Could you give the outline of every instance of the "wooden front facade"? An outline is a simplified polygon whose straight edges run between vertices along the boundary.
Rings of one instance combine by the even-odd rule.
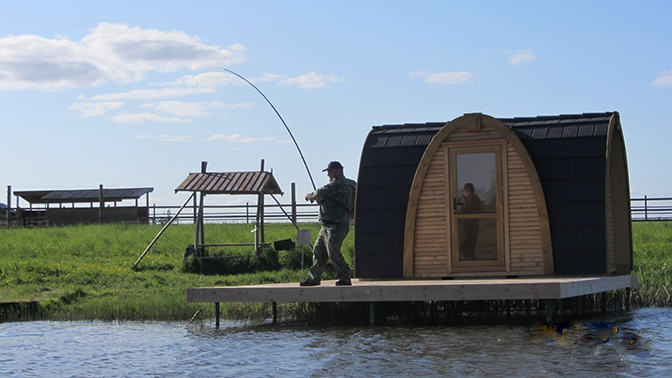
[[[355,269],[359,278],[438,278],[474,276],[607,275],[629,274],[632,268],[632,250],[627,163],[618,113],[601,113],[527,118],[497,119],[478,113],[465,115],[447,123],[412,124],[374,127],[364,146],[360,167],[355,230]],[[471,206],[478,210],[465,210]]]
[[[508,127],[496,119],[478,114],[472,114],[456,119],[442,128],[429,145],[420,163],[412,185],[407,215],[404,250],[404,277],[443,277],[451,275],[536,275],[553,273],[550,234],[543,192],[533,164],[523,146]],[[486,200],[493,203],[491,208],[477,216],[484,238],[493,239],[487,243],[484,239],[481,255],[473,258],[460,257],[458,224],[461,220],[457,203],[464,180],[469,181],[481,180],[479,189],[489,196]],[[468,163],[470,159],[487,166],[485,178]],[[461,172],[458,163],[460,159],[465,161],[465,172]],[[462,217],[472,218],[478,215],[469,214]]]

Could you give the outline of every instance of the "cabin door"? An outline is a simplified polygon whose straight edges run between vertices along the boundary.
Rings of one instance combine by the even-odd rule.
[[[448,145],[449,210],[450,217],[449,272],[488,272],[505,270],[505,261],[503,233],[502,153],[503,145],[480,145],[470,146],[456,143],[457,146]]]

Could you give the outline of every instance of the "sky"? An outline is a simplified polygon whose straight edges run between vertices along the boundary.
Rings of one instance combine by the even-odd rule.
[[[287,194],[295,182],[299,198],[313,190],[308,170],[318,188],[329,180],[321,170],[333,159],[342,162],[346,176],[356,179],[363,143],[372,126],[407,123],[448,122],[466,113],[478,112],[498,118],[619,111],[628,155],[632,196],[654,195],[636,183],[659,181],[671,183],[672,99],[672,1],[254,1],[14,1],[0,0],[0,188],[11,186],[13,191],[34,190],[155,187],[149,201],[157,205],[180,205],[187,195],[173,190],[206,160],[209,172],[259,171],[262,159]],[[287,128],[267,101],[249,83],[225,70],[233,71],[257,87],[281,115]],[[241,203],[250,199],[224,195],[223,203]],[[293,134],[307,165],[308,171],[287,129]]]

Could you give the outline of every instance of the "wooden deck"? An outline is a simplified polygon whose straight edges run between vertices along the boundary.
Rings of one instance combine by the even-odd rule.
[[[446,280],[411,280],[365,281],[353,279],[353,286],[335,286],[335,281],[323,281],[322,285],[313,287],[301,287],[296,283],[273,284],[246,286],[189,288],[187,292],[187,302],[208,302],[213,303],[240,302],[367,302],[424,301],[439,300],[443,301],[460,300],[492,300],[559,299],[581,296],[637,286],[638,280],[636,275],[624,275],[620,276],[571,278],[552,277],[548,278],[492,279]]]

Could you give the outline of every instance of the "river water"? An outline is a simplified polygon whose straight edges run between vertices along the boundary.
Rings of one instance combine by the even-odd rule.
[[[544,329],[541,325],[513,321],[502,324],[441,325],[355,327],[351,326],[325,327],[302,324],[252,325],[224,322],[219,330],[212,323],[138,322],[21,322],[0,324],[0,377],[368,377],[433,377],[437,376],[494,377],[659,377],[672,375],[672,309],[651,308],[572,322],[564,333]]]

